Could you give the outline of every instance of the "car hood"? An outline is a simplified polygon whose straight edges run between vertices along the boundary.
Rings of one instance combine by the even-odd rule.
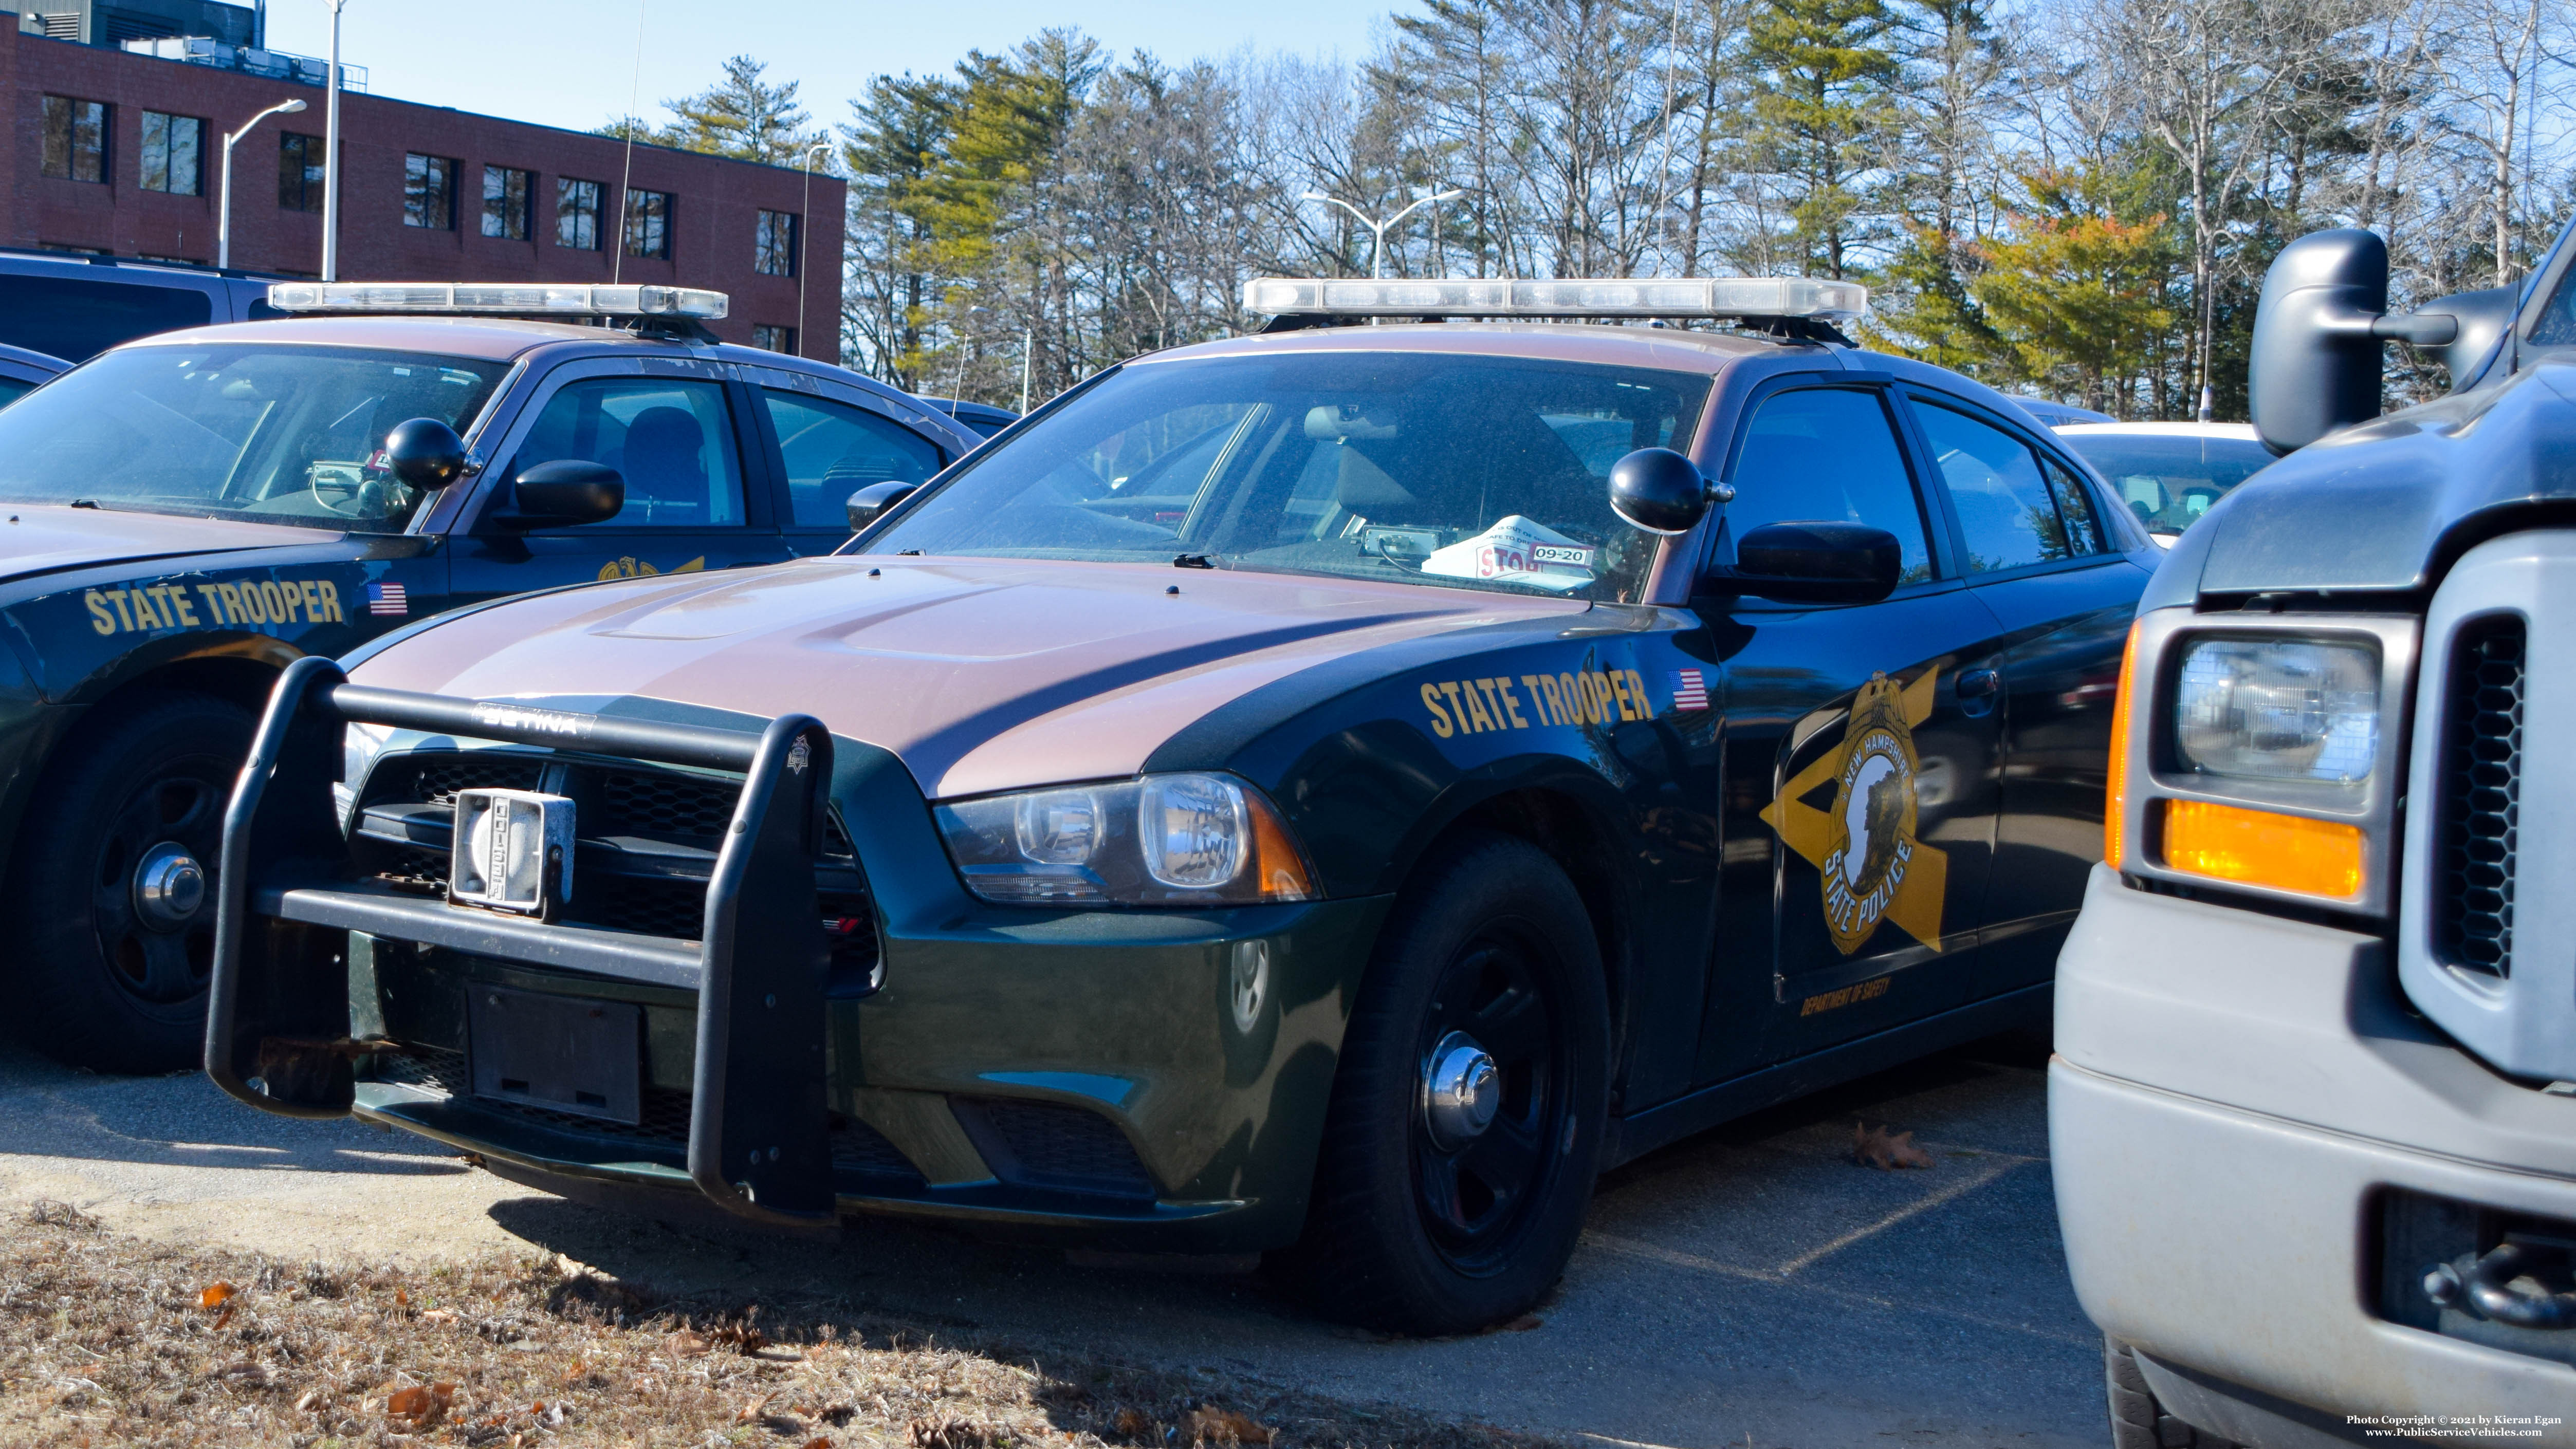
[[[2229,491],[2173,545],[2141,605],[2142,609],[2192,603],[2203,595],[2325,591],[2409,591],[2427,587],[2438,561],[2450,555],[2445,538],[2504,510],[2576,500],[2576,362],[2549,360],[2527,368],[2498,386],[2484,387],[2345,429],[2284,458]]]
[[[337,535],[308,528],[69,506],[0,503],[0,583],[87,567],[261,548],[311,544]]]
[[[1254,688],[1334,658],[1408,638],[1587,610],[1584,603],[1432,587],[1139,565],[858,556],[805,560],[737,574],[624,581],[539,595],[467,614],[404,639],[359,663],[351,678],[368,685],[468,697],[608,701],[636,696],[756,716],[811,713],[836,733],[893,750],[933,799],[1133,773],[1178,730]]]

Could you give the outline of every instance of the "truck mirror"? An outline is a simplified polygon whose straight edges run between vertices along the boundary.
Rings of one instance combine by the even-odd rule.
[[[2514,285],[2449,295],[2424,305],[2418,315],[2426,319],[2447,316],[2456,320],[2456,335],[2446,344],[2423,346],[2443,362],[2450,374],[2450,390],[2456,393],[2477,380],[2500,340],[2512,326],[2520,304],[2520,289]]]
[[[919,483],[898,480],[891,480],[870,485],[853,492],[845,502],[846,517],[853,531],[863,529],[918,489]]]
[[[624,504],[624,483],[618,470],[589,460],[563,459],[532,465],[512,480],[512,509],[495,520],[519,529],[601,523],[618,515]]]
[[[445,423],[435,418],[416,417],[395,425],[386,435],[384,451],[388,468],[402,482],[423,492],[445,488],[463,473],[467,454],[459,436]]]
[[[1886,598],[1900,581],[1901,547],[1893,533],[1866,525],[1836,521],[1775,522],[1749,530],[1737,543],[1734,574],[1713,582],[1725,590],[1785,602],[1830,603],[1870,603]]]
[[[2282,249],[2267,272],[2255,320],[2249,375],[2252,420],[2259,437],[2275,455],[2286,454],[2337,430],[2380,415],[2384,341],[2401,340],[2436,354],[2451,368],[2454,390],[2468,383],[2510,324],[2516,301],[2512,288],[2450,296],[2413,314],[2386,315],[2388,256],[2381,238],[2363,229],[2334,229],[2303,236]]]
[[[1609,476],[1610,505],[1620,518],[1642,531],[1668,536],[1686,533],[1700,521],[1712,501],[1725,501],[1733,491],[1711,483],[1686,456],[1668,448],[1650,447],[1629,452],[1614,465]]]

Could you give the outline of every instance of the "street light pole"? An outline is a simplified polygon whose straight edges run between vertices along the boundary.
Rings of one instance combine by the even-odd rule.
[[[1450,189],[1423,197],[1382,221],[1374,219],[1349,202],[1319,191],[1303,193],[1302,200],[1319,201],[1342,207],[1373,232],[1371,278],[1382,277],[1383,240],[1386,232],[1414,211],[1429,205],[1466,194],[1460,189]]]
[[[1028,412],[1030,389],[1034,324],[1024,327],[1022,376],[1018,411],[1024,415]]]
[[[325,188],[321,269],[321,281],[337,281],[338,222],[340,201],[341,21],[344,0],[328,0],[332,13],[326,92],[326,131]]]
[[[233,151],[237,143],[244,138],[263,120],[273,115],[298,113],[306,109],[306,103],[299,99],[282,102],[256,114],[238,130],[224,136],[221,166],[217,265],[219,269],[229,268],[230,214],[229,206]]]
[[[809,145],[803,154],[803,197],[796,223],[798,234],[798,251],[796,261],[798,284],[798,319],[795,342],[795,355],[804,355],[808,322],[806,300],[807,259],[810,255],[809,235],[811,218],[810,207],[810,191],[813,160],[816,153],[829,150],[832,143],[827,140]]]
[[[962,376],[966,358],[966,349],[972,334],[961,326],[957,360],[952,372],[952,387],[948,395],[951,401],[950,416],[955,417],[955,405],[961,400]],[[972,306],[967,310],[966,321],[970,327],[974,318],[990,315],[990,309],[979,306]]]

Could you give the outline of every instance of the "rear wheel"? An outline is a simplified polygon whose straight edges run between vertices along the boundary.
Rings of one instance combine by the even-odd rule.
[[[2151,1390],[2129,1346],[2106,1336],[2104,1341],[2107,1399],[2113,1449],[2238,1449],[2232,1442],[2205,1432],[2166,1412]]]
[[[1479,833],[1447,844],[1409,882],[1380,938],[1344,1041],[1305,1235],[1280,1267],[1326,1310],[1392,1331],[1423,1334],[1468,1332],[1528,1311],[1557,1280],[1571,1254],[1591,1192],[1603,1129],[1609,1049],[1603,970],[1589,918],[1571,882],[1545,854],[1518,838]]]
[[[116,1072],[165,1072],[199,1063],[215,920],[213,878],[226,804],[251,739],[253,724],[245,710],[211,697],[170,693],[122,709],[47,763],[46,776],[20,829],[7,895],[7,918],[22,947],[23,1021],[33,1044],[66,1062]]]

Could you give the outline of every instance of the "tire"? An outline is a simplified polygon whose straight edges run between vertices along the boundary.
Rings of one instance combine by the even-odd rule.
[[[106,1071],[156,1074],[193,1067],[201,1061],[215,913],[214,873],[226,805],[255,728],[248,712],[222,700],[194,694],[156,694],[94,719],[44,767],[45,776],[20,830],[5,896],[8,927],[24,944],[21,973],[22,1023],[29,1042],[66,1063]],[[184,912],[184,897],[164,902],[156,920],[136,880],[138,869],[162,847],[175,845],[196,862],[205,888]]]
[[[2205,1432],[2166,1412],[2154,1395],[2128,1346],[2107,1336],[2103,1340],[2109,1420],[2113,1449],[2238,1449],[2233,1442]]]
[[[1604,974],[1590,918],[1570,881],[1547,855],[1515,837],[1479,832],[1438,847],[1400,894],[1359,990],[1340,1056],[1305,1234],[1276,1262],[1281,1277],[1327,1313],[1390,1332],[1431,1336],[1474,1331],[1527,1312],[1554,1285],[1571,1256],[1592,1191],[1604,1129],[1610,1043]],[[1464,1033],[1497,1067],[1492,1125],[1463,1137],[1457,1115],[1435,1119],[1426,1076],[1435,1059],[1455,1060],[1451,1033]]]

